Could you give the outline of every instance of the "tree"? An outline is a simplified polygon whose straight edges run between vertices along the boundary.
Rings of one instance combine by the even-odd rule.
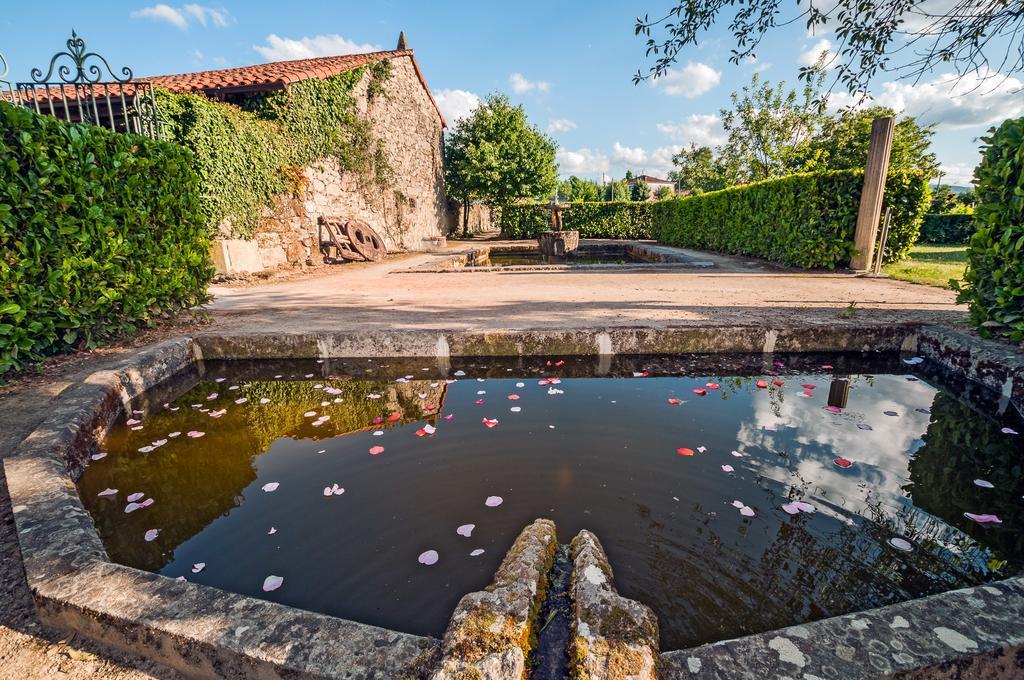
[[[569,179],[561,183],[559,189],[560,195],[566,200],[572,202],[592,202],[601,200],[603,191],[601,185],[594,181],[580,178],[572,175]]]
[[[720,154],[738,169],[739,179],[746,181],[759,181],[791,172],[794,157],[825,119],[825,102],[818,96],[825,72],[819,70],[817,78],[806,82],[802,92],[787,90],[784,80],[775,85],[767,81],[762,81],[759,73],[754,73],[750,84],[731,94],[732,109],[721,109],[722,126],[729,137]]]
[[[642,180],[634,180],[630,187],[630,200],[635,201],[645,201],[649,199],[651,194],[651,190],[648,184]]]
[[[604,194],[604,201],[624,201],[629,200],[630,192],[629,187],[626,181],[612,181],[605,187]]]
[[[833,116],[823,118],[820,131],[807,143],[793,169],[804,171],[862,168],[866,160],[872,122],[875,118],[895,115],[894,111],[884,107],[875,106],[856,110],[844,109]],[[930,151],[933,126],[921,126],[913,116],[899,116],[896,122],[889,165],[890,170],[917,170],[934,177],[938,170],[938,164],[934,153]]]
[[[671,187],[665,186],[661,186],[655,193],[655,200],[662,200],[673,197],[675,193]]]
[[[831,62],[836,84],[841,84],[851,93],[866,93],[870,80],[881,72],[893,72],[900,78],[916,79],[941,66],[950,66],[960,77],[973,72],[982,79],[1007,77],[1024,71],[1024,3],[1019,0],[961,0],[927,3],[916,0],[837,0],[821,3],[792,0],[795,16],[784,16],[783,0],[719,0],[715,2],[695,2],[691,0],[671,0],[671,6],[663,13],[636,18],[635,34],[647,36],[647,56],[658,55],[646,74],[638,70],[633,79],[635,83],[664,75],[687,46],[696,47],[703,36],[720,20],[726,22],[736,42],[729,60],[736,64],[755,55],[760,42],[777,27],[803,20],[808,30],[834,31],[838,44]],[[803,69],[800,77],[811,80],[815,77],[810,69]],[[658,38],[652,37],[656,30],[664,33]]]
[[[468,116],[460,119],[454,130],[445,140],[445,181],[449,195],[463,202],[464,228],[468,223],[469,203],[475,199],[480,199],[493,206],[507,205],[521,198],[551,195],[557,185],[556,142],[534,126],[530,126],[522,106],[513,106],[505,95],[492,94]]]
[[[676,169],[670,175],[679,191],[689,194],[698,194],[723,189],[737,183],[736,172],[730,169],[718,153],[710,147],[691,144],[690,149],[683,148],[671,158]]]

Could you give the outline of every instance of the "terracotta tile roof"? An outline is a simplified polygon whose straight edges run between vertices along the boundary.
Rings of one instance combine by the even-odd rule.
[[[397,50],[284,61],[227,69],[204,71],[173,75],[154,76],[145,78],[157,87],[174,92],[183,93],[191,92],[212,95],[219,92],[237,92],[282,89],[293,83],[312,78],[326,78],[375,62],[403,57],[410,57],[418,78],[431,100],[444,126],[446,121],[432,96],[411,49]]]
[[[420,82],[438,113],[442,126],[446,128],[446,122],[429,89],[416,61],[412,49],[398,50],[284,61],[235,68],[170,75],[152,76],[138,79],[174,93],[200,93],[210,96],[220,93],[275,90],[284,88],[293,83],[312,78],[327,78],[368,64],[390,59],[409,57]],[[61,88],[35,88],[34,95],[41,103],[50,98],[59,103],[65,98],[70,101],[78,99],[75,87],[65,86],[62,93]],[[109,93],[115,105],[119,104],[121,86],[115,85],[106,86],[98,85],[95,90],[97,96],[104,97]],[[124,85],[126,97],[134,91],[134,84]],[[19,92],[21,98],[30,101],[34,96]],[[40,104],[44,111],[47,105]]]

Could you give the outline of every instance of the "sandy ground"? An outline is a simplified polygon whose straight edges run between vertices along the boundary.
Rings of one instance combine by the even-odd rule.
[[[396,329],[523,329],[610,326],[676,326],[680,325],[832,323],[839,319],[878,323],[914,320],[959,324],[965,320],[965,307],[956,305],[952,291],[883,279],[858,277],[848,273],[792,271],[735,258],[694,253],[717,264],[713,269],[523,273],[402,273],[407,269],[439,259],[440,255],[404,255],[376,264],[343,265],[274,277],[217,284],[210,289],[214,299],[207,328],[226,331]],[[174,673],[139,658],[133,658],[45,628],[37,620],[22,570],[6,483],[0,467],[0,669],[0,676],[16,678],[91,677],[114,678],[175,677]],[[40,374],[18,379],[0,390],[0,456],[9,456],[45,416],[48,404],[69,386],[142,345],[191,331],[199,324],[187,322],[154,330],[129,343],[101,351],[50,361]],[[455,242],[451,251],[466,247]]]

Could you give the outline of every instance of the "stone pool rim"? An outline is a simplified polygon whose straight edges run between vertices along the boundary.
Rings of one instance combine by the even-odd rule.
[[[1011,407],[1024,412],[1024,357],[1013,349],[945,327],[913,324],[851,326],[624,328],[518,331],[307,332],[302,334],[205,332],[161,343],[126,359],[111,370],[96,372],[57,399],[48,417],[4,462],[25,574],[42,622],[138,653],[191,675],[247,677],[284,674],[300,677],[415,677],[427,675],[437,663],[441,641],[323,615],[146,572],[110,562],[74,484],[95,439],[133,398],[202,359],[433,357],[441,364],[456,356],[665,354],[680,353],[872,351],[913,352],[934,362],[954,376],[995,389]],[[1024,643],[1024,576],[690,649],[662,652],[659,659],[661,677],[686,677],[692,674],[743,677],[790,673],[877,675],[954,664],[1005,666]],[[882,658],[872,641],[888,646],[899,659]],[[922,633],[934,644],[921,644]]]
[[[641,261],[621,263],[541,263],[535,264],[473,266],[469,263],[488,257],[491,252],[518,252],[525,251],[538,252],[535,243],[530,240],[481,245],[468,250],[450,255],[439,261],[435,260],[411,268],[398,270],[391,273],[499,273],[601,271],[621,271],[663,269],[698,269],[715,268],[713,260],[701,259],[692,251],[659,244],[655,241],[620,239],[581,239],[579,251],[626,250],[645,259]]]

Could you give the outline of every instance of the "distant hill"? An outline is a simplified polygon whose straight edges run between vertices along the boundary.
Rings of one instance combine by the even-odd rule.
[[[974,186],[948,185],[944,185],[949,188],[952,193],[959,195],[974,190]],[[932,184],[931,188],[935,188],[938,184]]]

